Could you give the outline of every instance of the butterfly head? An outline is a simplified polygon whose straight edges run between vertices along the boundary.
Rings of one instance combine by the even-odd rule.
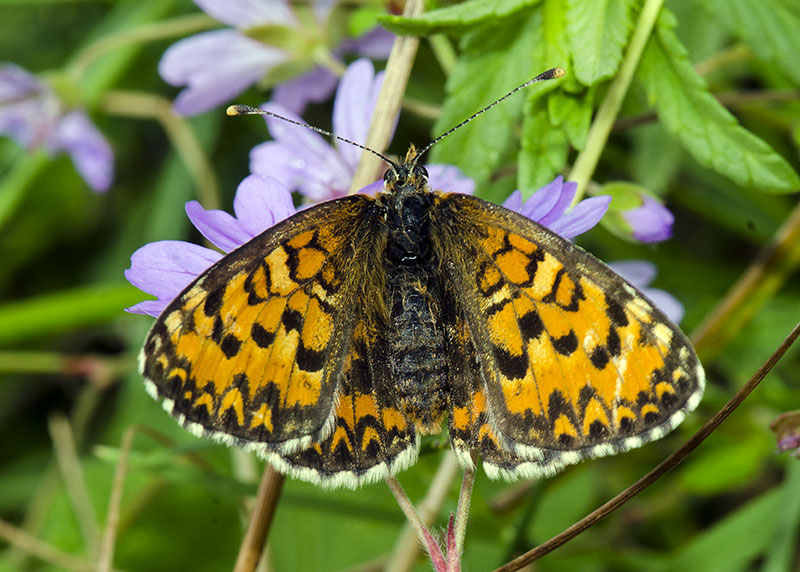
[[[404,196],[425,190],[428,184],[428,173],[425,167],[417,163],[419,156],[414,146],[411,145],[404,160],[400,163],[390,162],[390,166],[384,175],[384,181],[385,189],[389,194]]]

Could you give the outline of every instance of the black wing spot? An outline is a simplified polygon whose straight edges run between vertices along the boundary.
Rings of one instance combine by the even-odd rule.
[[[235,356],[239,353],[241,346],[242,342],[232,334],[227,334],[222,340],[220,346],[223,352],[226,356],[229,359]]]
[[[607,304],[606,312],[607,316],[611,319],[614,324],[619,327],[623,327],[627,326],[629,322],[623,307],[620,303],[612,299],[608,296],[606,296],[606,306]]]
[[[516,356],[511,354],[504,349],[493,344],[492,347],[498,367],[503,375],[510,379],[521,379],[525,377],[529,366],[529,362],[527,354],[523,353]]]
[[[578,340],[573,330],[570,330],[570,332],[558,338],[551,338],[553,347],[562,355],[569,356],[574,353],[578,346]]]
[[[518,319],[518,324],[521,332],[526,340],[526,341],[538,338],[544,330],[544,325],[542,320],[538,313],[534,309]]]
[[[617,357],[621,354],[621,342],[618,334],[615,328],[609,328],[609,333],[606,342],[606,348],[610,356]]]
[[[275,336],[275,332],[270,332],[265,329],[258,323],[253,323],[251,330],[251,337],[260,348],[268,348],[274,342]]]
[[[221,307],[225,291],[224,286],[214,291],[208,293],[203,306],[203,310],[206,316],[211,317],[215,316],[218,314]]]
[[[600,346],[597,346],[592,352],[590,356],[590,360],[593,366],[598,370],[602,370],[606,367],[609,362],[609,357],[607,352]]]

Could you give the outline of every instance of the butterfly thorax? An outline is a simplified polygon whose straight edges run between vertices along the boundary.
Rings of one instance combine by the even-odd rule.
[[[386,249],[388,296],[391,324],[388,330],[389,344],[391,348],[390,363],[399,402],[408,417],[425,433],[439,432],[449,401],[444,331],[442,327],[441,288],[430,240],[430,212],[433,196],[427,189],[427,174],[423,168],[407,163],[391,168],[385,177],[387,194],[385,200],[388,233]]]

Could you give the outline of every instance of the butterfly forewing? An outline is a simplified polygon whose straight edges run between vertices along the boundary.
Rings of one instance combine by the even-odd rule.
[[[168,306],[151,329],[143,351],[141,369],[151,392],[164,399],[164,407],[193,431],[267,451],[288,453],[325,439],[334,431],[340,376],[349,347],[356,318],[349,305],[365,286],[360,269],[376,255],[368,249],[380,248],[380,228],[372,211],[373,199],[355,195],[310,208],[266,231],[231,253],[205,272]]]
[[[686,336],[640,293],[600,262],[571,243],[526,218],[486,201],[463,195],[440,195],[433,215],[438,229],[436,250],[453,286],[453,303],[464,322],[461,346],[473,348],[480,365],[477,379],[470,380],[471,412],[465,399],[455,399],[450,435],[456,447],[481,449],[485,460],[502,474],[532,476],[552,472],[564,464],[636,447],[669,431],[699,402],[704,382],[703,371]],[[469,355],[470,349],[460,349],[457,353]]]

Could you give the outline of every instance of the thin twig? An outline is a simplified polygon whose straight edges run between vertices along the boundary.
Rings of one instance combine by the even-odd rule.
[[[445,559],[440,547],[436,541],[432,536],[423,522],[413,504],[405,492],[398,480],[394,477],[386,477],[386,482],[401,509],[404,513],[411,527],[417,535],[420,542],[426,547],[427,551],[435,570],[440,570],[444,569]]]
[[[656,481],[678,464],[696,448],[730,415],[759,384],[800,335],[800,322],[794,328],[788,336],[744,386],[699,430],[677,450],[644,476],[619,494],[585,517],[549,540],[526,553],[496,569],[494,572],[513,572],[549,553],[581,533],[630,500]]]
[[[253,572],[256,568],[261,557],[278,502],[285,477],[270,465],[266,464],[249,522],[234,568],[234,572]]]
[[[411,36],[396,36],[387,64],[380,94],[374,111],[365,146],[383,153],[390,142],[396,117],[400,109],[408,80],[419,43],[419,38]],[[383,165],[381,160],[370,153],[362,153],[351,184],[350,193],[355,193],[365,186],[379,179]],[[408,0],[403,13],[404,17],[415,17],[423,11],[423,0]]]
[[[58,569],[74,572],[94,572],[95,568],[92,563],[64,552],[40,540],[33,535],[0,519],[0,538],[16,548],[26,554],[53,565]]]
[[[159,122],[186,167],[196,186],[198,199],[207,208],[220,208],[219,190],[217,177],[194,131],[186,120],[173,113],[170,100],[160,96],[148,93],[122,90],[113,90],[106,93],[101,102],[101,108],[107,113],[136,118],[154,119]]]
[[[459,562],[463,550],[472,492],[475,476],[475,469],[469,467],[465,469],[460,490],[455,518],[455,537],[456,543],[455,547],[456,551],[455,555],[448,554],[448,562]]]
[[[430,526],[433,520],[438,514],[444,501],[459,470],[458,463],[453,452],[449,450],[445,453],[425,496],[416,509],[420,519],[426,526]],[[407,572],[413,568],[417,560],[420,547],[416,533],[408,523],[401,533],[385,568],[385,572]]]
[[[50,416],[48,424],[53,445],[57,464],[64,482],[66,491],[81,532],[89,559],[94,561],[98,555],[99,541],[99,528],[91,501],[69,421],[63,414],[57,413]]]
[[[133,437],[137,429],[135,425],[127,428],[123,434],[119,458],[116,465],[108,508],[106,523],[99,551],[97,572],[110,572],[112,568],[115,543],[120,517],[120,510],[124,479],[127,469],[128,459],[132,444]]]

